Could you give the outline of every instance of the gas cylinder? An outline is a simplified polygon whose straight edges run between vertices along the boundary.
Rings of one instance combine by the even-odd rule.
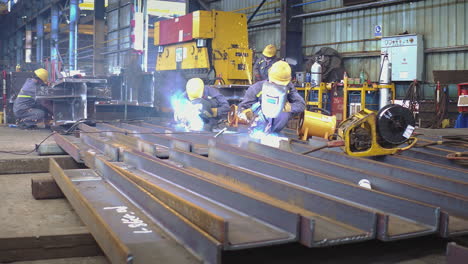
[[[315,84],[315,86],[320,86],[320,84],[322,81],[322,66],[317,62],[316,62],[312,65],[311,70],[311,83]]]

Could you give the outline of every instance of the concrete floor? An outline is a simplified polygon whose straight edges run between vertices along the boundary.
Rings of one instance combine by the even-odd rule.
[[[320,249],[310,249],[297,245],[291,245],[233,252],[226,252],[223,256],[223,263],[257,263],[261,262],[278,263],[363,263],[381,264],[388,263],[413,264],[438,264],[445,263],[445,248],[448,241],[435,237],[427,237],[410,240],[385,243],[377,241]],[[76,227],[82,227],[83,224],[65,199],[43,200],[34,200],[31,194],[30,180],[35,174],[16,174],[12,175],[0,175],[0,184],[3,188],[0,194],[0,235],[35,233],[47,233],[61,228]],[[35,145],[51,133],[47,130],[25,131],[0,126],[0,151],[21,151],[32,150]],[[103,256],[15,262],[20,263],[43,264],[47,263],[54,264],[104,264],[109,262]],[[0,153],[0,159],[19,157],[11,154]],[[33,153],[27,158],[37,158],[37,154]],[[462,132],[468,132],[468,128]]]

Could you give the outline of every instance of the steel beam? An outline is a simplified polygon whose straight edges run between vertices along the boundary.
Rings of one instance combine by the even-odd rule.
[[[121,191],[161,225],[166,230],[170,233],[175,236],[176,240],[181,241],[184,246],[188,248],[207,263],[220,263],[221,259],[221,243],[215,239],[209,234],[201,229],[177,212],[168,206],[162,201],[149,193],[143,188],[138,185],[123,174],[115,169],[112,165],[103,158],[97,157],[96,162],[96,169],[102,176],[105,179]],[[210,216],[209,222],[215,225],[210,230],[222,238],[225,236],[225,228],[227,227],[223,219],[215,216]],[[155,255],[149,249],[139,250],[138,254]],[[135,257],[139,257],[135,251]],[[141,262],[144,263],[152,263],[150,262]]]
[[[157,262],[168,263],[194,263],[199,262],[195,257],[169,237],[140,209],[132,203],[116,189],[105,181],[92,170],[64,170],[52,158],[51,163],[51,174],[75,210],[91,232],[111,263],[153,263]]]
[[[359,169],[378,172],[387,176],[425,186],[445,191],[449,193],[456,194],[460,196],[465,196],[468,192],[468,182],[451,178],[448,174],[439,175],[426,173],[412,168],[411,163],[406,167],[400,167],[373,160],[366,158],[348,156],[340,151],[335,150],[321,150],[306,154],[309,156],[322,159],[323,160],[331,160],[340,164]],[[310,149],[307,145],[292,143],[290,146],[292,151],[301,153]]]
[[[352,184],[357,184],[360,180],[365,179],[370,181],[372,188],[387,193],[436,206],[440,206],[442,211],[448,213],[447,218],[450,216],[465,218],[452,222],[447,219],[447,225],[443,227],[442,234],[447,235],[451,235],[452,225],[456,224],[457,228],[453,231],[458,235],[464,232],[468,233],[468,196],[463,196],[451,194],[440,190],[436,188],[430,188],[423,185],[418,185],[411,182],[388,176],[377,171],[373,171],[358,169],[353,166],[348,166],[337,162],[304,155],[277,149],[254,142],[248,143],[248,150],[260,155],[290,163],[291,165],[321,173],[346,181]],[[412,181],[419,176],[415,175]]]
[[[59,6],[57,5],[52,5],[51,10],[51,24],[50,45],[50,53],[52,72],[51,70],[52,81],[55,81],[55,75],[58,69],[59,53],[58,47],[59,27]]]
[[[221,184],[208,180],[198,174],[180,168],[180,167],[146,155],[129,152],[124,152],[123,159],[125,163],[145,172],[154,174],[166,180],[189,189],[194,192],[213,200],[258,219],[287,232],[294,238],[298,238],[300,216],[299,215],[286,209],[277,207],[267,200],[264,200],[259,197],[253,197],[244,193],[242,189],[234,188],[228,184]],[[264,243],[272,244],[270,241]]]
[[[397,225],[392,227],[392,221],[386,222],[385,220],[379,223],[378,232],[379,239],[386,240],[400,239],[415,236],[420,236],[438,231],[440,209],[435,207],[398,197],[378,191],[366,189],[353,184],[338,180],[323,174],[309,170],[292,168],[289,163],[271,159],[251,153],[247,153],[247,151],[217,142],[213,142],[212,146],[209,150],[209,157],[216,160],[245,168],[251,170],[314,190],[338,197],[342,199],[362,205],[384,213],[387,217],[398,216],[399,220],[407,223],[405,228],[401,229]],[[410,219],[415,222],[419,223],[408,229],[411,224],[404,219]]]
[[[312,247],[355,242],[361,240],[367,240],[375,237],[376,213],[322,194],[277,180],[273,178],[214,161],[202,156],[174,149],[170,151],[170,159],[178,163],[182,163],[184,167],[190,170],[194,168],[213,175],[220,181],[228,181],[240,186],[248,186],[248,188],[265,194],[280,202],[284,202],[295,208],[300,215],[314,215],[310,217],[316,222],[312,232],[303,231],[301,237],[301,243],[307,246]],[[338,231],[337,233],[331,232],[321,235],[324,225],[331,226],[335,225],[335,228],[330,228]],[[336,221],[327,220],[330,218]],[[345,232],[341,229],[347,229]]]

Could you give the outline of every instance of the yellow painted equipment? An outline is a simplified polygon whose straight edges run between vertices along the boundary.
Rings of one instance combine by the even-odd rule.
[[[360,84],[349,84],[349,78],[345,77],[343,81],[344,85],[343,88],[344,94],[344,98],[343,117],[347,118],[360,111],[364,109],[378,111],[379,108],[378,101],[371,104],[366,97],[367,94],[374,93],[377,95],[380,90],[384,88],[389,88],[391,93],[391,98],[393,102],[395,99],[395,86],[393,83],[388,85],[372,84],[370,85],[366,83]],[[353,92],[359,94],[359,103],[355,103],[351,102],[350,97]]]
[[[246,16],[244,14],[212,10],[214,11],[199,11],[168,21],[155,22],[154,39],[154,44],[159,46],[156,68],[156,72],[178,70],[191,77],[198,77],[224,85],[234,84],[247,85],[252,84],[252,58],[253,52],[249,48]],[[168,34],[174,34],[173,31],[179,35],[169,39]]]
[[[319,113],[305,110],[300,118],[298,132],[300,139],[305,140],[313,136],[319,137],[327,139],[334,134],[336,127],[336,116],[330,116]]]
[[[346,146],[342,147],[345,153],[352,156],[375,156],[395,154],[397,152],[406,150],[414,146],[417,141],[415,137],[409,137],[412,133],[411,127],[414,129],[407,121],[411,122],[412,114],[408,111],[411,117],[398,115],[393,112],[392,121],[390,119],[384,120],[391,115],[382,110],[388,110],[393,107],[399,112],[401,106],[390,105],[382,109],[379,113],[366,109],[360,111],[341,123],[338,128],[338,138],[344,140]],[[405,143],[409,144],[403,148],[398,146]],[[411,123],[414,127],[414,118]],[[395,141],[391,139],[398,137]]]

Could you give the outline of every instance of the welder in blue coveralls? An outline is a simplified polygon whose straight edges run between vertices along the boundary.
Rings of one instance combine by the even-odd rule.
[[[42,85],[46,84],[48,81],[48,71],[42,68],[40,68],[34,71],[35,77],[27,79],[14,102],[13,109],[14,114],[17,120],[19,128],[26,129],[32,129],[37,127],[37,123],[44,120],[47,111],[45,107],[40,104],[36,102],[36,90]]]

